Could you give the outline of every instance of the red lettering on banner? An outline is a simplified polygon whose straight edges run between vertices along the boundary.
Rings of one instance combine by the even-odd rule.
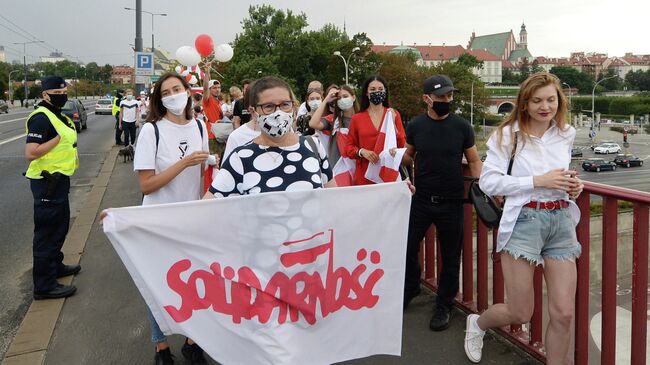
[[[327,253],[327,268],[324,280],[319,272],[312,273],[299,272],[290,277],[282,272],[275,272],[264,287],[253,270],[246,266],[239,268],[235,280],[235,270],[227,265],[222,271],[220,263],[215,262],[210,265],[210,271],[194,270],[185,282],[180,275],[192,267],[191,260],[183,259],[173,264],[167,272],[167,284],[181,299],[180,309],[170,305],[163,307],[177,324],[191,318],[194,311],[212,308],[213,311],[231,316],[233,323],[241,323],[242,319],[250,320],[256,317],[261,324],[268,323],[276,307],[278,312],[277,320],[279,324],[299,321],[301,315],[309,325],[317,322],[317,307],[320,303],[320,315],[324,317],[345,307],[351,310],[358,310],[365,307],[373,308],[380,298],[372,293],[374,288],[385,272],[380,268],[373,269],[362,284],[361,277],[369,268],[363,262],[369,255],[363,248],[358,251],[356,257],[360,264],[351,271],[344,267],[334,268],[333,255],[333,230],[329,230],[330,238],[329,242],[310,248],[282,254],[280,260],[283,266],[287,268],[294,266],[315,263],[319,256]],[[282,243],[284,247],[310,241],[326,233],[321,232],[303,240]],[[379,251],[371,251],[370,256],[371,265],[377,265],[382,261]],[[197,284],[199,280],[203,283],[204,291],[203,297],[198,293]],[[229,291],[230,301],[226,300]]]

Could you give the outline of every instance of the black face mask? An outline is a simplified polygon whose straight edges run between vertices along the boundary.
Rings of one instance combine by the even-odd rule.
[[[377,105],[383,104],[383,103],[386,99],[386,92],[384,91],[374,91],[369,94],[369,101],[374,104]]]
[[[50,99],[50,102],[54,107],[61,108],[65,105],[68,100],[68,95],[66,94],[53,94],[47,93]]]
[[[451,103],[447,102],[433,101],[432,106],[432,110],[440,117],[446,116],[446,115],[450,113],[450,107]]]

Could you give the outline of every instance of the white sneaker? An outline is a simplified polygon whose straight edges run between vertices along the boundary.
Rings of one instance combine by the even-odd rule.
[[[470,314],[466,320],[466,327],[464,345],[465,352],[469,360],[474,363],[480,363],[482,355],[483,340],[484,332],[479,332],[473,329],[472,323],[479,319],[479,315],[474,314]]]

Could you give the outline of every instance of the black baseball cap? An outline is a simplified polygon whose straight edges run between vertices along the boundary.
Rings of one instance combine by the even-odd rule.
[[[453,83],[449,77],[445,75],[433,75],[424,81],[423,86],[423,90],[424,94],[434,94],[438,96],[441,96],[450,92],[451,91],[459,91],[453,85]]]
[[[45,91],[53,89],[60,89],[65,88],[67,84],[63,78],[59,76],[50,76],[43,78],[41,81],[41,87],[43,91]]]

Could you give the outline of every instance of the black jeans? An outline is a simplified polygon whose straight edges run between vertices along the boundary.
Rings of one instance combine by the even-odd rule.
[[[115,143],[118,145],[123,145],[122,136],[123,131],[119,129],[119,118],[120,116],[119,111],[115,116],[116,120],[115,125]]]
[[[424,196],[416,194],[412,199],[410,215],[406,261],[405,288],[405,295],[415,292],[419,288],[421,275],[421,270],[418,257],[420,249],[420,243],[431,224],[435,224],[440,250],[442,262],[442,269],[439,279],[437,302],[438,305],[452,306],[455,297],[459,289],[459,275],[463,233],[463,219],[464,215],[462,201],[450,201],[432,204],[430,196]]]
[[[33,257],[33,274],[34,292],[41,293],[54,289],[57,284],[57,273],[63,265],[62,261],[64,256],[61,250],[68,232],[70,221],[69,195],[70,181],[68,177],[62,176],[52,194],[47,195],[47,183],[45,179],[30,179],[30,185],[34,200],[34,220]]]
[[[127,146],[130,144],[135,144],[136,138],[136,122],[124,122],[123,120],[122,124],[122,128],[124,133],[124,145]]]

